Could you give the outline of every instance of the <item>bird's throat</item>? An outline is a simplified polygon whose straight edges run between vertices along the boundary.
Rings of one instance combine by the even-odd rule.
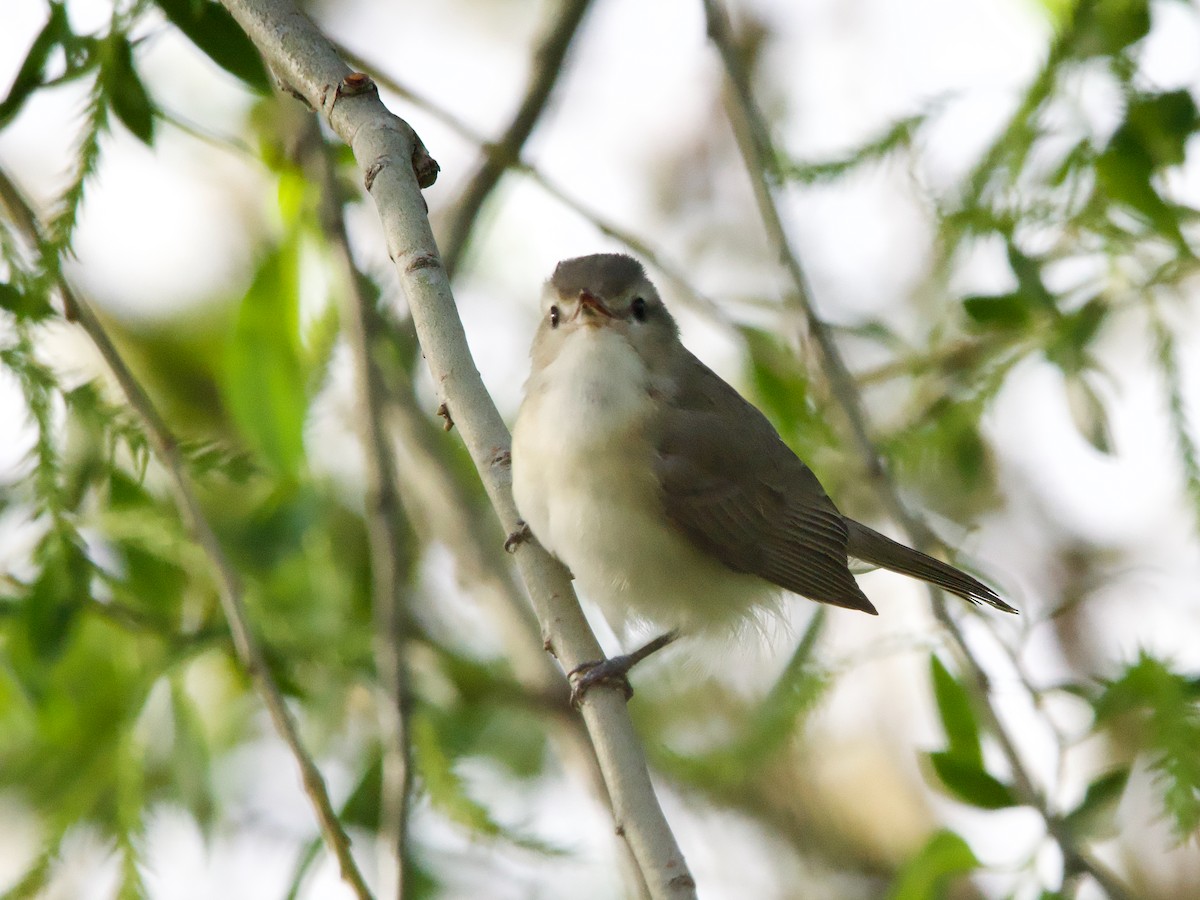
[[[638,432],[646,426],[653,409],[648,369],[635,350],[623,336],[608,328],[583,327],[575,330],[565,339],[558,355],[530,384],[531,400],[538,408],[534,410],[539,426],[553,432],[553,443],[567,451],[584,450],[597,443],[607,444],[619,437],[640,438]]]

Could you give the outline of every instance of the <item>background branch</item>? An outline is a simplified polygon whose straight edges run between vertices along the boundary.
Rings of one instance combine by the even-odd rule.
[[[786,232],[773,189],[779,182],[778,158],[766,121],[754,98],[750,76],[744,65],[727,14],[719,0],[703,0],[709,37],[722,58],[730,90],[727,107],[737,142],[753,187],[756,201],[770,240],[792,282],[794,293],[788,301],[801,312],[820,350],[821,365],[839,405],[850,424],[853,439],[868,474],[889,511],[917,547],[926,548],[938,541],[930,528],[904,504],[870,436],[861,396],[829,327],[816,312],[806,274]],[[930,588],[935,615],[948,633],[965,667],[975,698],[1012,771],[1015,791],[1023,803],[1038,811],[1063,854],[1068,870],[1086,871],[1114,900],[1130,896],[1118,878],[1085,850],[1050,807],[1048,799],[1036,785],[1020,753],[991,702],[986,673],[973,654],[962,631],[948,611],[940,592]]]
[[[311,117],[305,120],[303,161],[321,187],[321,223],[341,269],[344,323],[353,358],[358,429],[365,460],[366,492],[365,516],[370,550],[373,613],[375,622],[373,647],[382,696],[379,703],[382,743],[381,832],[393,864],[394,894],[402,898],[410,880],[407,873],[409,801],[413,781],[409,718],[412,703],[404,654],[407,587],[403,576],[406,553],[400,500],[396,487],[396,466],[386,428],[386,390],[373,356],[373,301],[354,262],[343,214],[343,202],[334,164],[317,124]]]

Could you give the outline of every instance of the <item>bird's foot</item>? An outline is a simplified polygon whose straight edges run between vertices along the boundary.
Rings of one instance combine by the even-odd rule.
[[[506,552],[510,553],[514,553],[518,545],[527,541],[532,537],[532,533],[527,523],[519,520],[517,524],[518,528],[507,536],[503,546]]]
[[[586,693],[594,686],[602,683],[620,687],[624,693],[626,701],[630,699],[634,692],[627,676],[630,669],[635,665],[672,642],[678,635],[678,631],[671,631],[659,636],[633,652],[597,661],[584,663],[571,670],[567,675],[571,685],[570,702],[575,708],[579,707]]]

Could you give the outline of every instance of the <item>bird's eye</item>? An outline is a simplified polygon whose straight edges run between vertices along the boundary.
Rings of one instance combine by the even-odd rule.
[[[641,297],[636,297],[632,302],[630,307],[632,315],[637,321],[642,322],[646,321],[648,309],[646,300]]]
[[[558,306],[555,305],[550,307],[549,314],[549,320],[552,328],[557,328],[560,321],[560,312]]]

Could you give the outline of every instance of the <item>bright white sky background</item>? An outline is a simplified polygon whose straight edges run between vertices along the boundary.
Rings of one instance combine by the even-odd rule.
[[[768,64],[790,105],[781,138],[794,157],[817,160],[841,153],[939,99],[947,105],[936,126],[926,131],[916,172],[897,166],[872,167],[834,187],[794,193],[788,222],[825,317],[842,323],[883,316],[902,332],[915,333],[910,292],[922,272],[932,230],[918,185],[944,191],[975,162],[1041,63],[1051,29],[1035,0],[761,0],[750,5],[776,29]],[[1102,457],[1076,433],[1054,369],[1031,362],[1020,366],[984,421],[1000,465],[1006,503],[962,542],[984,571],[999,573],[1020,607],[1037,611],[1056,582],[1045,540],[1053,533],[1118,548],[1127,562],[1095,600],[1094,643],[1121,659],[1146,646],[1200,670],[1200,558],[1144,329],[1118,326],[1107,329],[1098,354],[1114,378],[1100,389],[1108,404],[1117,455]],[[548,114],[526,155],[581,200],[687,263],[697,283],[717,299],[772,291],[760,264],[738,263],[738,246],[692,254],[703,224],[749,202],[745,175],[735,166],[711,190],[712,206],[666,217],[654,197],[663,157],[712,126],[719,69],[705,36],[699,0],[597,0]],[[156,318],[235,289],[253,270],[256,232],[274,215],[267,178],[252,156],[205,143],[164,124],[153,153],[120,130],[106,144],[105,162],[85,204],[72,277],[116,313]],[[324,3],[319,21],[341,41],[489,135],[498,134],[520,95],[544,3],[444,1]],[[477,264],[457,296],[482,375],[506,415],[515,413],[537,311],[538,287],[558,259],[611,247],[594,229],[529,183],[512,177],[476,241]],[[311,816],[285,754],[270,741],[223,768],[227,791],[246,796],[240,826],[206,848],[184,816],[163,811],[149,839],[162,866],[147,877],[156,898],[267,897],[290,873],[295,844],[311,835]],[[928,648],[912,651],[911,638],[927,631],[922,590],[897,576],[873,572],[862,583],[888,614],[874,620],[835,616],[836,646],[849,657],[872,650],[880,658],[856,668],[825,703],[816,727],[828,731],[830,790],[863,771],[851,736],[874,731],[879,745],[911,758],[939,744],[938,726],[920,688]],[[729,814],[697,813],[669,794],[665,801],[696,875],[712,897],[786,897],[796,873],[771,872],[748,827]],[[138,54],[144,80],[164,107],[204,129],[225,136],[248,100],[235,83],[165,25]],[[56,195],[68,178],[83,93],[78,85],[35,97],[17,123],[0,134],[0,163],[42,204]],[[563,822],[561,795],[548,795],[531,827],[581,851],[559,866],[495,860],[488,864],[512,869],[512,898],[570,879],[580,896],[608,897],[612,889],[607,828],[582,795],[570,802],[578,818]],[[1160,2],[1144,53],[1149,81],[1156,88],[1200,87],[1198,18],[1177,2]],[[975,814],[947,802],[947,815],[987,864],[1017,862],[1041,833],[1029,812]],[[419,131],[444,173],[428,196],[434,216],[473,167],[476,150],[420,111],[390,102]],[[0,31],[0,91],[5,91],[46,13],[38,0],[5,0]],[[21,812],[0,802],[0,890],[18,875],[37,843]],[[721,333],[685,311],[684,340],[728,378],[738,377],[738,352]],[[27,446],[16,385],[0,377],[0,479]],[[1193,308],[1179,322],[1182,371],[1193,422],[1200,396],[1200,323]],[[104,850],[80,834],[81,877],[53,897],[103,898],[106,885],[93,874]],[[955,287],[984,293],[1008,284],[1000,248],[982,253]],[[1137,791],[1121,815],[1155,853],[1168,842],[1152,805]],[[1036,677],[1050,682],[1061,669],[1048,640],[1038,638],[1035,613],[1000,628],[1033,628],[1025,659]],[[372,206],[364,205],[350,223],[372,271],[387,267]],[[1116,98],[1098,81],[1080,86],[1080,107],[1094,123],[1118,124]],[[1011,723],[1029,722],[984,636],[976,635],[983,657],[997,667],[996,693]],[[1047,736],[1015,728],[1040,777],[1055,783]],[[104,29],[110,6],[97,0],[69,3],[75,27]],[[768,682],[794,641],[785,635],[769,649],[747,687]],[[464,878],[484,851],[447,832],[428,839],[463,857]],[[311,451],[316,464],[336,468],[342,455],[335,435],[316,436]],[[469,772],[503,817],[503,780]],[[323,867],[313,897],[347,896],[330,866]],[[20,538],[0,521],[0,567],[20,552]],[[1200,173],[1196,164],[1180,180],[1192,205],[1200,205]],[[65,335],[52,352],[87,360],[86,345]],[[1086,751],[1064,789],[1082,791]],[[347,789],[351,772],[329,772],[334,792]],[[1195,848],[1174,860],[1200,874]],[[878,828],[906,828],[882,810]],[[910,651],[880,655],[890,644]]]

